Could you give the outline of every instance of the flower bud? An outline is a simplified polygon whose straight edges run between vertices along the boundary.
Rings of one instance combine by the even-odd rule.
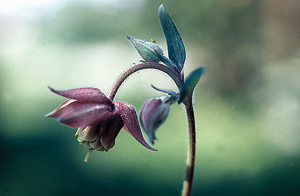
[[[150,62],[159,62],[160,60],[160,56],[156,53],[163,55],[163,50],[160,46],[153,42],[145,41],[140,39],[136,39],[130,36],[127,36],[127,37],[138,52],[145,61]]]
[[[159,97],[161,98],[153,98],[146,101],[141,108],[139,116],[141,125],[143,129],[148,136],[149,140],[153,146],[155,138],[155,133],[159,126],[160,126],[164,123],[168,116],[170,109],[170,105],[164,102],[164,97]]]

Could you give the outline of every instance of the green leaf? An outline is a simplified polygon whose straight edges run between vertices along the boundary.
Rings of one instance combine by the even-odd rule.
[[[189,95],[192,95],[193,91],[201,76],[203,72],[203,68],[198,68],[193,71],[188,75],[186,80],[185,82],[180,90],[180,96],[179,94],[178,104],[179,104],[185,100]]]
[[[164,5],[161,5],[158,10],[158,14],[161,25],[162,28],[165,35],[168,47],[168,52],[169,58],[173,63],[177,65],[179,70],[183,68],[185,60],[185,49],[180,35],[177,30],[175,25],[170,17],[165,10],[163,6]]]

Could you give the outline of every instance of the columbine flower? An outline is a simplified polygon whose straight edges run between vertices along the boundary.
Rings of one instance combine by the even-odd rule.
[[[46,115],[46,117],[50,117],[57,118],[59,122],[74,128],[78,128],[76,135],[78,135],[78,141],[90,150],[86,159],[87,162],[89,154],[92,150],[103,151],[107,151],[114,146],[116,137],[123,126],[137,141],[150,150],[157,151],[149,145],[144,139],[141,132],[136,112],[133,106],[124,102],[113,102],[107,97],[99,89],[87,87],[88,88],[81,88],[63,91],[58,91],[49,87],[52,92],[70,99],[63,102],[58,108]]]
[[[152,98],[144,102],[144,103],[140,111],[139,116],[142,128],[146,133],[148,136],[149,140],[153,145],[154,143],[155,138],[156,140],[155,133],[159,126],[160,126],[164,123],[168,116],[170,109],[170,104],[166,102],[165,101],[165,97],[160,97],[158,98]]]

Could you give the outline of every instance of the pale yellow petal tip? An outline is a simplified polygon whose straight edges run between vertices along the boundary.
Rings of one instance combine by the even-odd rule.
[[[84,128],[78,128],[75,134],[75,136],[79,135],[79,133],[83,131]]]
[[[88,161],[91,155],[92,151],[92,149],[89,149],[86,156],[84,160],[87,164],[88,162]]]

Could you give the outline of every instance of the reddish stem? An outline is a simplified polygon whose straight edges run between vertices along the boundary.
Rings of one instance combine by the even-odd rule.
[[[193,178],[194,174],[195,161],[196,141],[195,121],[194,114],[193,106],[192,101],[192,96],[189,96],[184,103],[186,108],[187,115],[189,127],[189,140],[188,149],[186,173],[185,179],[183,184],[182,195],[183,196],[188,196],[191,194]]]
[[[172,69],[162,64],[151,62],[146,62],[134,66],[125,71],[117,80],[112,89],[108,97],[112,100],[113,100],[118,90],[124,81],[132,74],[138,71],[145,69],[156,69],[161,71],[169,75],[174,81],[179,89],[180,89],[183,83],[183,79]]]
[[[187,99],[182,103],[185,105],[186,109],[189,127],[189,139],[188,152],[187,161],[186,176],[183,185],[182,196],[188,196],[191,194],[195,162],[195,147],[196,143],[195,138],[195,123],[193,106],[192,101],[192,95],[189,95]],[[161,71],[169,75],[173,79],[177,86],[179,91],[184,82],[183,73],[181,77],[177,72],[172,69],[162,64],[151,62],[146,62],[134,66],[125,71],[117,80],[112,89],[108,97],[112,100],[114,99],[118,90],[125,80],[132,74],[138,71],[145,69],[156,69]]]

